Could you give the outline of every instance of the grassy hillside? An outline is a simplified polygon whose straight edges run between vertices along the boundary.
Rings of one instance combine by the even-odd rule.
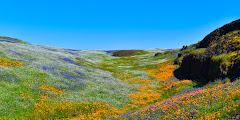
[[[197,89],[198,83],[193,80],[177,79],[174,72],[179,66],[172,64],[177,53],[164,54],[154,57],[155,53],[160,52],[164,53],[167,50],[161,49],[152,49],[141,51],[141,54],[133,54],[133,56],[123,57],[114,57],[112,54],[116,51],[90,50],[75,50],[30,44],[28,43],[0,41],[0,96],[0,119],[83,119],[151,119],[170,119],[174,118],[179,119],[226,119],[234,114],[240,112],[240,90],[239,92],[240,83],[238,79],[231,83],[228,79],[220,80],[210,83],[203,87]]]

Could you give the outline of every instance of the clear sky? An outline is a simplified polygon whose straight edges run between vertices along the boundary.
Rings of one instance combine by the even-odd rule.
[[[20,0],[1,0],[0,15],[0,36],[7,36],[16,38],[35,44],[77,49],[95,49],[104,50],[127,49],[138,49],[161,48],[180,48],[184,45],[188,45],[193,44],[203,39],[208,33],[225,24],[240,18],[240,0],[156,0]]]

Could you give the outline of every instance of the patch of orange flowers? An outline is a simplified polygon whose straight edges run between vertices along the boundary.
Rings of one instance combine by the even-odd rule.
[[[173,72],[175,67],[176,66],[169,63],[166,62],[166,64],[162,63],[163,64],[159,64],[158,63],[157,68],[153,69],[150,69],[146,71],[151,75],[149,76],[157,79],[160,81],[164,81],[167,80],[171,77],[173,76]]]
[[[38,89],[44,92],[53,93],[57,95],[63,95],[64,92],[60,89],[59,89],[52,87],[51,87],[47,85],[43,85],[39,87],[38,88]]]
[[[0,58],[0,67],[5,67],[6,66],[10,67],[21,66],[23,65],[23,63],[9,60],[4,59]]]
[[[40,102],[35,104],[34,107],[35,110],[34,111],[32,116],[33,118],[37,116],[38,116],[39,119],[49,119],[51,115],[51,118],[60,119],[62,119],[59,115],[69,116],[66,120],[83,120],[87,119],[96,120],[104,118],[107,118],[108,116],[112,116],[114,115],[124,113],[104,103],[95,103],[83,102],[79,103],[66,101],[53,101],[47,100],[49,101],[40,101]],[[71,116],[73,116],[74,117],[70,117]]]

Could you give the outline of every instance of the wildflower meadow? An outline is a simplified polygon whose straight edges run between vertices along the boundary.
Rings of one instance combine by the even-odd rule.
[[[207,120],[220,119],[227,119],[232,115],[240,112],[240,79],[237,79],[232,82],[228,79],[219,79],[204,85],[200,86],[197,80],[184,79],[180,79],[176,75],[175,71],[180,67],[172,63],[177,53],[163,54],[157,57],[153,57],[156,52],[164,53],[167,49],[149,49],[132,56],[115,57],[111,54],[115,51],[93,50],[75,50],[18,42],[0,41],[0,120],[45,120],[49,119],[76,120],[108,120],[112,119],[121,120],[134,120],[191,119]]]

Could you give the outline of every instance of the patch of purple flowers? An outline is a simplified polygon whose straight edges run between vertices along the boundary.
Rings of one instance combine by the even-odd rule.
[[[82,73],[77,71],[76,73],[82,77],[80,78],[85,78],[86,76],[86,75]]]
[[[81,79],[86,79],[87,76],[84,74],[79,72],[75,72],[77,73],[77,75],[71,74],[73,73],[65,72],[61,72],[61,75],[64,76],[65,79],[58,80],[60,81],[64,84],[59,84],[58,87],[59,88],[67,90],[79,90],[85,88],[87,85],[81,82],[83,80]],[[68,80],[65,80],[66,79]]]
[[[104,52],[108,53],[106,54],[111,54],[116,51],[120,51],[118,50],[108,50]]]
[[[42,69],[48,71],[52,72],[54,74],[58,74],[54,71],[58,69],[56,67],[48,66],[42,66]]]
[[[6,40],[0,40],[0,42],[5,42],[14,43],[18,43],[16,41]]]
[[[195,88],[190,90],[189,90],[183,93],[184,94],[185,93],[189,93],[201,90],[204,88]]]
[[[75,75],[71,73],[67,72],[61,72],[61,75],[65,77],[63,78],[70,79],[86,79],[87,76],[84,74],[80,72],[77,72],[78,75]]]
[[[23,56],[26,57],[21,53],[8,49],[5,50],[8,52],[12,52],[13,54],[14,55],[19,56]]]
[[[76,63],[72,60],[68,58],[63,58],[63,60],[71,64],[77,65],[78,66],[83,67],[83,66]]]
[[[77,59],[84,60],[83,58],[77,57]]]
[[[80,77],[75,75],[74,75],[71,73],[65,72],[61,72],[61,75],[65,77],[67,79],[76,79]]]
[[[16,78],[11,75],[7,74],[2,74],[4,75],[0,75],[0,79],[5,81],[10,82],[19,83],[20,81],[20,80]]]
[[[71,90],[80,90],[86,87],[87,85],[83,83],[82,84],[79,80],[77,81],[68,81],[61,79],[63,80],[58,80],[62,82],[62,84],[59,84],[58,87],[59,88],[66,90],[66,91]]]

